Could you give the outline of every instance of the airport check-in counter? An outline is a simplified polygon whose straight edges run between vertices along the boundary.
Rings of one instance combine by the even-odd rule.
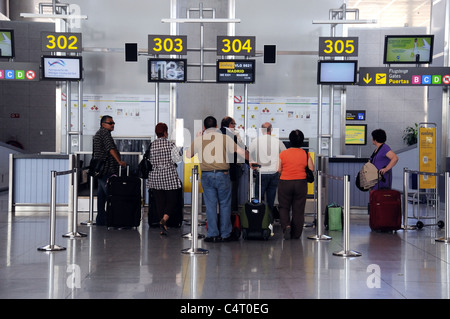
[[[368,160],[368,158],[360,158],[345,156],[337,156],[335,157],[325,157],[321,160],[323,162],[324,173],[333,176],[342,177],[345,175],[349,175],[350,179],[350,204],[351,208],[364,208],[366,209],[369,202],[369,192],[363,192],[356,187],[355,182],[358,173],[362,167]],[[343,206],[343,200],[344,196],[343,192],[342,181],[327,179],[323,184],[327,189],[326,195],[329,197],[323,202],[327,204],[336,203]]]
[[[55,154],[10,154],[9,161],[9,186],[8,211],[32,210],[36,211],[49,209],[51,193],[51,171],[67,171],[73,169],[75,162],[75,157],[71,155]],[[58,188],[56,195],[56,203],[58,207],[62,206],[67,208],[67,205],[72,205],[72,194],[71,179],[70,175],[64,175],[59,177],[57,182]]]

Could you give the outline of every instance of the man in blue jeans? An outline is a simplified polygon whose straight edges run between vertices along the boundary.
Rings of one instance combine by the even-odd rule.
[[[261,166],[260,170],[261,178],[261,199],[264,200],[264,194],[265,196],[265,201],[269,208],[271,213],[273,212],[274,205],[279,179],[279,173],[277,173],[279,153],[286,149],[285,145],[276,137],[272,135],[272,123],[266,122],[261,125],[261,135],[252,141],[249,147],[250,154]],[[259,180],[256,181],[256,196],[259,196]]]
[[[209,116],[204,119],[204,130],[202,135],[196,137],[187,152],[187,157],[191,158],[196,154],[198,154],[201,172],[201,180],[203,191],[203,196],[206,208],[206,216],[208,223],[206,242],[212,242],[231,241],[239,239],[232,235],[231,212],[231,182],[229,172],[229,163],[233,162],[234,151],[241,157],[242,163],[246,158],[248,161],[248,152],[237,145],[231,137],[221,132],[218,128],[216,118]],[[220,220],[218,223],[217,204],[219,205],[219,214]]]
[[[97,202],[97,207],[96,226],[106,226],[106,215],[105,208],[107,197],[107,191],[106,184],[109,177],[115,174],[118,174],[119,166],[126,167],[126,162],[122,161],[118,150],[111,133],[114,129],[115,123],[112,117],[107,115],[103,115],[100,121],[100,127],[93,138],[93,157],[100,160],[104,161],[104,166],[102,171],[98,177]]]

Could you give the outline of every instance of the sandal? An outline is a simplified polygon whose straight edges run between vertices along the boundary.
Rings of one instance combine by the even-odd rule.
[[[167,232],[166,220],[162,219],[160,221],[160,228],[161,230],[160,235],[165,235],[169,234]]]

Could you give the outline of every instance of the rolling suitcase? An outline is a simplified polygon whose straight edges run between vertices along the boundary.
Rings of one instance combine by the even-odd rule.
[[[375,231],[395,231],[401,228],[402,213],[401,204],[401,195],[400,191],[389,189],[370,190],[369,199],[369,224],[371,229]]]
[[[240,213],[241,230],[243,239],[259,239],[268,240],[272,234],[270,212],[269,207],[265,203],[261,201],[261,192],[260,190],[258,198],[253,197],[254,193],[253,188],[254,188],[253,175],[251,168],[249,174],[250,175],[249,190],[249,201],[244,204]],[[260,188],[261,186],[261,175],[258,170],[257,172]]]
[[[121,176],[121,169],[119,169],[119,176],[113,176],[107,180],[107,190],[108,194],[106,212],[106,224],[107,228],[135,228],[139,226],[141,221],[141,210],[142,206],[141,189],[141,178],[134,176]]]

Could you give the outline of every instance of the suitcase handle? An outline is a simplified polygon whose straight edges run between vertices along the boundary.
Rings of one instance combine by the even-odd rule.
[[[256,193],[254,184],[253,175],[253,171],[250,167],[249,169],[249,201],[252,201],[253,198],[256,197]],[[252,163],[251,165],[252,167],[256,167],[255,171],[257,172],[259,179],[259,188],[258,199],[260,203],[261,201],[262,196],[261,191],[261,173],[259,169],[261,166],[260,164]]]
[[[119,164],[119,178],[121,176],[122,168]],[[126,167],[127,171],[127,176],[129,176],[129,170],[130,168],[128,164],[127,165]]]

